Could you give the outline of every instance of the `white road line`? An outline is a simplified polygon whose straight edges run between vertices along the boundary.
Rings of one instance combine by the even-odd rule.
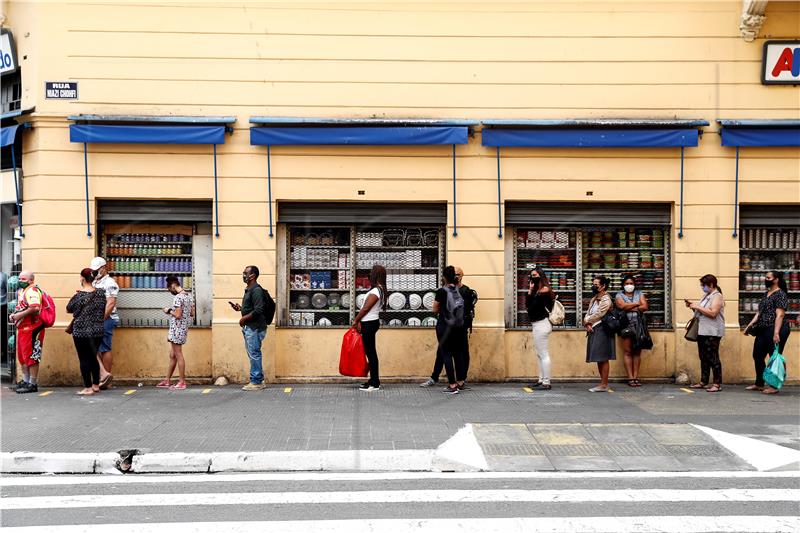
[[[123,494],[12,497],[0,499],[0,510],[12,510],[121,507],[158,507],[259,505],[384,503],[393,504],[416,503],[485,503],[508,502],[546,503],[631,502],[800,502],[800,489],[733,489],[707,490],[661,489],[582,490],[427,490],[296,492]]]
[[[392,481],[415,480],[510,480],[527,479],[546,480],[581,479],[605,479],[609,480],[632,479],[673,479],[677,478],[714,479],[761,479],[800,478],[800,471],[774,472],[733,471],[681,472],[639,472],[478,472],[456,473],[405,472],[373,473],[325,473],[321,472],[299,473],[252,473],[218,474],[140,475],[133,474],[125,475],[8,475],[0,478],[0,487],[31,486],[107,485],[126,484],[205,483],[230,483],[269,481],[291,482],[314,481],[322,482],[331,481]]]
[[[457,531],[461,533],[572,533],[578,531],[586,533],[701,533],[714,532],[761,533],[767,531],[774,533],[796,533],[800,528],[800,518],[789,516],[638,516],[634,517],[569,517],[437,519],[317,520],[290,521],[167,523],[103,524],[58,526],[12,527],[2,528],[8,533],[126,533],[138,533],[170,531],[177,533],[302,533],[361,533],[428,532],[437,533],[444,530]]]

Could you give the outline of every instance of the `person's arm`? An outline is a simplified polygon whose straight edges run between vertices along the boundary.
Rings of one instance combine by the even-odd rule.
[[[257,314],[264,316],[264,311],[265,305],[263,293],[251,290],[249,294],[254,309],[249,313],[242,316],[239,322],[240,326],[243,326],[254,319]]]
[[[611,307],[611,300],[610,296],[606,295],[607,296],[600,299],[598,303],[598,307],[596,312],[587,316],[584,321],[584,323],[590,325],[595,323],[601,320],[607,313]]]
[[[780,342],[780,330],[783,324],[784,319],[785,315],[785,310],[781,308],[776,308],[776,318],[774,327],[773,342],[777,344]]]
[[[643,292],[640,296],[640,298],[638,306],[638,311],[643,313],[649,310],[649,304],[647,299]]]
[[[360,333],[361,325],[361,321],[363,318],[379,300],[378,296],[374,294],[368,294],[364,304],[362,308],[356,316],[353,323],[353,327],[355,327]]]
[[[617,308],[624,311],[635,311],[639,307],[639,303],[631,303],[625,302],[621,295],[619,295],[615,298],[614,302]]]
[[[178,320],[182,318],[183,314],[183,305],[184,304],[180,303],[172,310],[171,310],[170,314]]]
[[[76,309],[77,305],[80,295],[81,291],[77,291],[75,295],[73,295],[69,301],[66,306],[66,310],[69,314],[73,314]]]
[[[724,300],[721,294],[718,295],[720,296],[713,299],[708,307],[702,307],[697,304],[691,304],[689,308],[707,317],[712,319],[716,318],[719,314],[722,308]]]
[[[25,318],[29,316],[38,315],[40,311],[40,305],[31,305],[21,311],[11,314],[9,318],[13,323],[17,323],[21,321]]]

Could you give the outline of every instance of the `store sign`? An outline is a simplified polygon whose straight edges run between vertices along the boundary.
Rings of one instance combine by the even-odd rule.
[[[45,95],[46,99],[59,99],[61,100],[78,99],[78,82],[45,82]]]
[[[14,44],[13,35],[7,30],[3,30],[0,36],[0,74],[7,74],[16,71],[18,67],[15,44]]]
[[[762,84],[800,84],[800,41],[769,41],[764,44],[762,68]]]

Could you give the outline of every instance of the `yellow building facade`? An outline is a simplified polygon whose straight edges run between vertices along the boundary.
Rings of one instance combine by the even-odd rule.
[[[157,256],[175,241],[179,256],[192,255],[194,274],[207,262],[206,321],[191,329],[185,349],[189,379],[208,380],[224,374],[234,381],[246,381],[248,366],[237,315],[226,302],[241,300],[243,266],[259,265],[262,283],[278,300],[278,317],[264,343],[265,371],[270,381],[336,379],[343,328],[302,323],[294,292],[293,249],[343,245],[353,263],[361,227],[332,216],[330,223],[292,223],[292,204],[323,208],[390,205],[399,213],[438,206],[441,220],[407,224],[394,218],[377,230],[402,229],[407,240],[418,229],[437,230],[437,261],[403,271],[418,275],[451,264],[461,266],[480,298],[471,340],[471,380],[527,379],[538,372],[532,339],[517,308],[528,232],[568,233],[567,248],[577,252],[559,265],[572,271],[561,288],[580,303],[583,278],[595,271],[646,270],[640,252],[633,263],[599,252],[592,266],[592,235],[610,233],[606,219],[570,224],[569,218],[600,205],[611,212],[666,216],[666,223],[627,221],[619,227],[640,240],[622,243],[638,249],[642,237],[664,240],[658,277],[663,325],[651,329],[655,347],[642,356],[642,379],[668,379],[685,369],[698,376],[697,346],[683,340],[683,326],[690,317],[683,299],[699,300],[699,277],[715,273],[725,294],[727,331],[721,349],[725,382],[753,379],[752,338],[741,335],[739,311],[749,310],[753,282],[741,268],[744,247],[735,220],[737,164],[739,214],[800,213],[800,147],[741,148],[721,145],[719,119],[800,120],[800,93],[796,86],[761,84],[763,43],[770,40],[799,40],[800,2],[770,2],[754,41],[741,36],[742,2],[339,3],[49,3],[4,1],[5,27],[13,32],[22,78],[22,131],[22,264],[58,302],[58,324],[48,332],[40,380],[47,384],[78,384],[78,360],[63,326],[69,321],[64,307],[92,256],[126,244],[114,235],[164,235],[143,244]],[[308,125],[321,129],[363,126],[410,128],[443,123],[470,131],[465,144],[385,145],[271,145],[268,164],[266,145],[251,145],[250,128],[266,127],[253,117],[319,119]],[[680,123],[684,132],[700,132],[698,146],[676,147],[501,147],[486,146],[484,134],[508,121],[512,132],[546,124],[550,131],[599,130],[610,119],[614,128],[664,129],[657,124]],[[114,342],[114,378],[141,382],[162,376],[167,364],[166,329],[149,321],[148,304],[130,303],[145,309],[117,330]],[[219,144],[92,143],[70,142],[70,126],[99,124],[169,126],[190,124],[199,117],[203,124],[230,127]],[[398,318],[402,324],[379,331],[378,348],[384,378],[411,379],[429,375],[437,345],[433,329]],[[552,333],[551,348],[554,378],[593,378],[597,368],[585,363],[585,331],[567,327]],[[510,221],[511,212],[526,213],[562,205],[565,219],[549,225]],[[790,377],[800,374],[800,331],[793,331],[785,351]],[[77,82],[77,99],[47,98],[47,82]],[[199,201],[208,219],[171,216],[188,201]],[[799,229],[780,220],[748,228],[788,233]],[[350,284],[358,282],[357,266],[339,262],[331,270],[345,270]],[[141,297],[163,298],[163,292],[143,281]],[[611,241],[595,241],[598,248],[620,248],[618,226]],[[619,349],[611,377],[626,376]],[[174,263],[146,266],[155,273],[180,268]],[[115,219],[114,205],[140,214]],[[348,233],[346,244],[331,234],[337,227]],[[195,238],[192,251],[181,245],[183,235]],[[790,274],[800,268],[795,265],[776,265]],[[356,287],[341,290],[357,297]]]

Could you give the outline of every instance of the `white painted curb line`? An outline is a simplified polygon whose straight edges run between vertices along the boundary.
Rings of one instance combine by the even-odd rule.
[[[52,473],[77,474],[105,473],[110,470],[117,472],[116,463],[119,459],[119,455],[115,453],[48,453],[26,452],[0,452],[0,473],[7,474],[29,474]]]
[[[212,454],[209,472],[265,472],[334,471],[382,472],[431,471],[433,450],[328,450],[326,451],[292,451],[278,452],[224,453]]]
[[[147,453],[133,456],[130,472],[141,473],[208,473],[211,461],[211,454],[205,453]]]
[[[707,434],[728,450],[741,458],[759,471],[768,471],[790,467],[800,462],[800,451],[749,437],[729,433],[700,425],[692,424],[691,425]]]

